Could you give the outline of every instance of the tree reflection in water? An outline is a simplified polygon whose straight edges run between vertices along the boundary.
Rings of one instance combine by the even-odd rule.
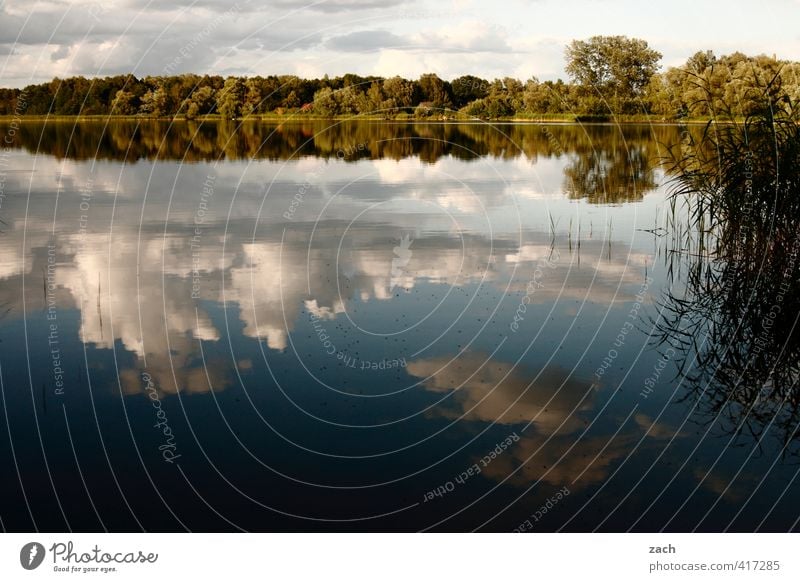
[[[131,162],[140,159],[192,162],[245,159],[290,160],[311,156],[322,159],[352,162],[367,159],[402,159],[414,157],[431,164],[445,157],[468,161],[488,157],[504,160],[525,159],[533,163],[540,159],[567,157],[564,171],[564,190],[571,199],[585,199],[592,203],[616,203],[638,201],[657,186],[654,171],[660,156],[659,144],[672,143],[679,137],[675,126],[632,125],[621,128],[610,125],[557,125],[462,123],[386,123],[363,121],[298,121],[279,124],[255,121],[233,122],[113,120],[106,121],[25,121],[14,134],[14,145],[33,153],[80,160],[114,160]]]

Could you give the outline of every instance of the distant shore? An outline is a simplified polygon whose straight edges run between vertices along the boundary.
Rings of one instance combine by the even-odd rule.
[[[644,124],[665,125],[704,124],[713,120],[709,118],[691,118],[669,119],[654,115],[636,115],[602,116],[554,114],[531,117],[474,118],[456,114],[429,117],[399,116],[390,118],[366,115],[354,116],[323,116],[311,114],[290,114],[263,114],[247,116],[228,120],[219,115],[209,114],[190,119],[183,115],[158,117],[138,115],[0,115],[0,123],[12,121],[23,122],[62,121],[66,122],[83,121],[115,121],[208,122],[257,122],[276,123],[313,121],[344,122],[415,123],[462,124],[491,124],[496,123],[515,124]]]

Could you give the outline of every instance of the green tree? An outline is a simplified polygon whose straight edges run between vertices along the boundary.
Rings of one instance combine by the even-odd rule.
[[[434,74],[424,74],[418,79],[418,84],[423,102],[428,102],[435,108],[440,108],[449,107],[451,104],[449,84],[444,81]]]
[[[349,85],[336,93],[336,99],[339,104],[339,111],[343,114],[357,114],[369,109],[366,97],[363,92],[355,85]]]
[[[198,115],[210,113],[213,109],[215,103],[214,98],[214,90],[209,86],[202,86],[195,90],[188,99],[186,111],[186,117],[190,119],[195,119]]]
[[[324,87],[315,93],[313,101],[313,107],[315,112],[320,115],[328,117],[333,117],[339,113],[338,103],[335,97],[334,92],[330,87]]]
[[[134,115],[137,111],[138,107],[136,102],[137,100],[134,94],[128,91],[122,90],[118,90],[115,95],[114,99],[111,106],[111,114],[118,115]]]
[[[167,105],[167,95],[163,87],[159,84],[146,92],[141,99],[140,112],[146,115],[157,117],[163,116],[168,114]]]
[[[262,79],[258,77],[254,78],[250,78],[245,81],[245,92],[243,106],[243,114],[248,115],[257,113],[261,110],[262,104],[262,92],[261,94]]]
[[[297,108],[313,100],[313,96],[318,87],[315,87],[316,83],[305,81],[294,75],[284,75],[277,78],[280,83],[278,92],[280,96],[279,106],[284,108],[291,109]]]
[[[464,75],[453,80],[451,84],[453,99],[453,105],[459,109],[474,101],[484,98],[488,95],[489,81],[472,75]]]
[[[245,86],[242,80],[236,77],[229,77],[225,82],[221,90],[217,93],[216,100],[217,109],[221,116],[227,119],[235,119],[241,116],[244,99],[245,90]]]
[[[360,112],[365,114],[376,113],[383,113],[386,103],[385,97],[380,82],[373,82],[367,91],[365,102],[366,108]]]
[[[569,111],[569,101],[568,88],[564,85],[563,81],[559,80],[555,83],[551,81],[540,83],[535,77],[526,82],[524,88],[522,97],[524,110],[531,114],[548,114],[563,113]]]
[[[632,107],[643,94],[652,76],[657,72],[662,54],[649,47],[646,41],[622,36],[594,36],[587,40],[574,40],[566,47],[567,73],[583,90],[585,95],[595,94],[606,101],[615,112],[630,112]]]
[[[504,97],[509,107],[516,112],[524,109],[524,103],[523,99],[524,91],[524,85],[517,79],[509,77],[506,77],[502,80],[504,92]]]
[[[301,99],[298,95],[297,91],[291,90],[282,101],[282,106],[289,109],[293,109],[298,107],[302,105]]]
[[[257,78],[259,81],[259,89],[261,97],[261,101],[260,110],[266,112],[270,112],[280,106],[281,98],[280,89],[281,91],[281,84],[280,79],[276,76],[271,76],[264,78]]]
[[[387,98],[390,102],[386,108],[393,108],[395,113],[399,110],[411,107],[413,103],[414,91],[414,85],[412,81],[409,81],[398,76],[395,76],[384,81],[383,86],[383,91]]]
[[[672,78],[676,75],[672,74],[672,69],[663,74],[657,74],[652,77],[645,91],[645,99],[649,112],[667,118],[673,118],[684,117],[686,114],[686,110],[680,97],[680,93],[673,84]]]
[[[708,50],[704,51],[698,51],[688,59],[685,68],[688,72],[698,75],[702,75],[717,63],[717,59],[712,50]]]

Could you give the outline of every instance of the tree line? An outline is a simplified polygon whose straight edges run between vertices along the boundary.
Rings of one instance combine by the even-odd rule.
[[[800,97],[800,64],[763,55],[749,56],[739,52],[718,57],[710,51],[698,51],[682,66],[660,71],[661,54],[649,47],[645,40],[616,36],[596,36],[589,39],[572,41],[565,49],[567,80],[543,81],[533,78],[523,81],[509,77],[490,80],[467,74],[449,81],[428,73],[412,81],[398,76],[387,78],[349,74],[333,78],[305,79],[290,75],[240,77],[192,74],[137,77],[131,74],[99,78],[70,77],[16,89],[0,89],[0,115],[111,115],[196,118],[207,115],[219,115],[225,118],[277,114],[327,117],[368,115],[386,118],[451,118],[474,117],[488,119],[556,116],[599,117],[614,115],[653,115],[666,119],[724,116],[746,116],[763,106],[766,100],[773,105]]]

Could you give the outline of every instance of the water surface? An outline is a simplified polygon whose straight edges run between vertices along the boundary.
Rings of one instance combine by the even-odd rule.
[[[0,126],[14,144],[1,153],[0,260],[0,374],[2,381],[0,516],[6,530],[322,530],[658,531],[786,530],[797,526],[796,454],[774,421],[758,434],[743,431],[701,405],[710,393],[688,381],[685,354],[658,336],[670,298],[683,296],[690,279],[679,248],[681,215],[670,206],[660,158],[680,140],[680,128],[668,126],[336,123],[233,124],[56,122]]]

